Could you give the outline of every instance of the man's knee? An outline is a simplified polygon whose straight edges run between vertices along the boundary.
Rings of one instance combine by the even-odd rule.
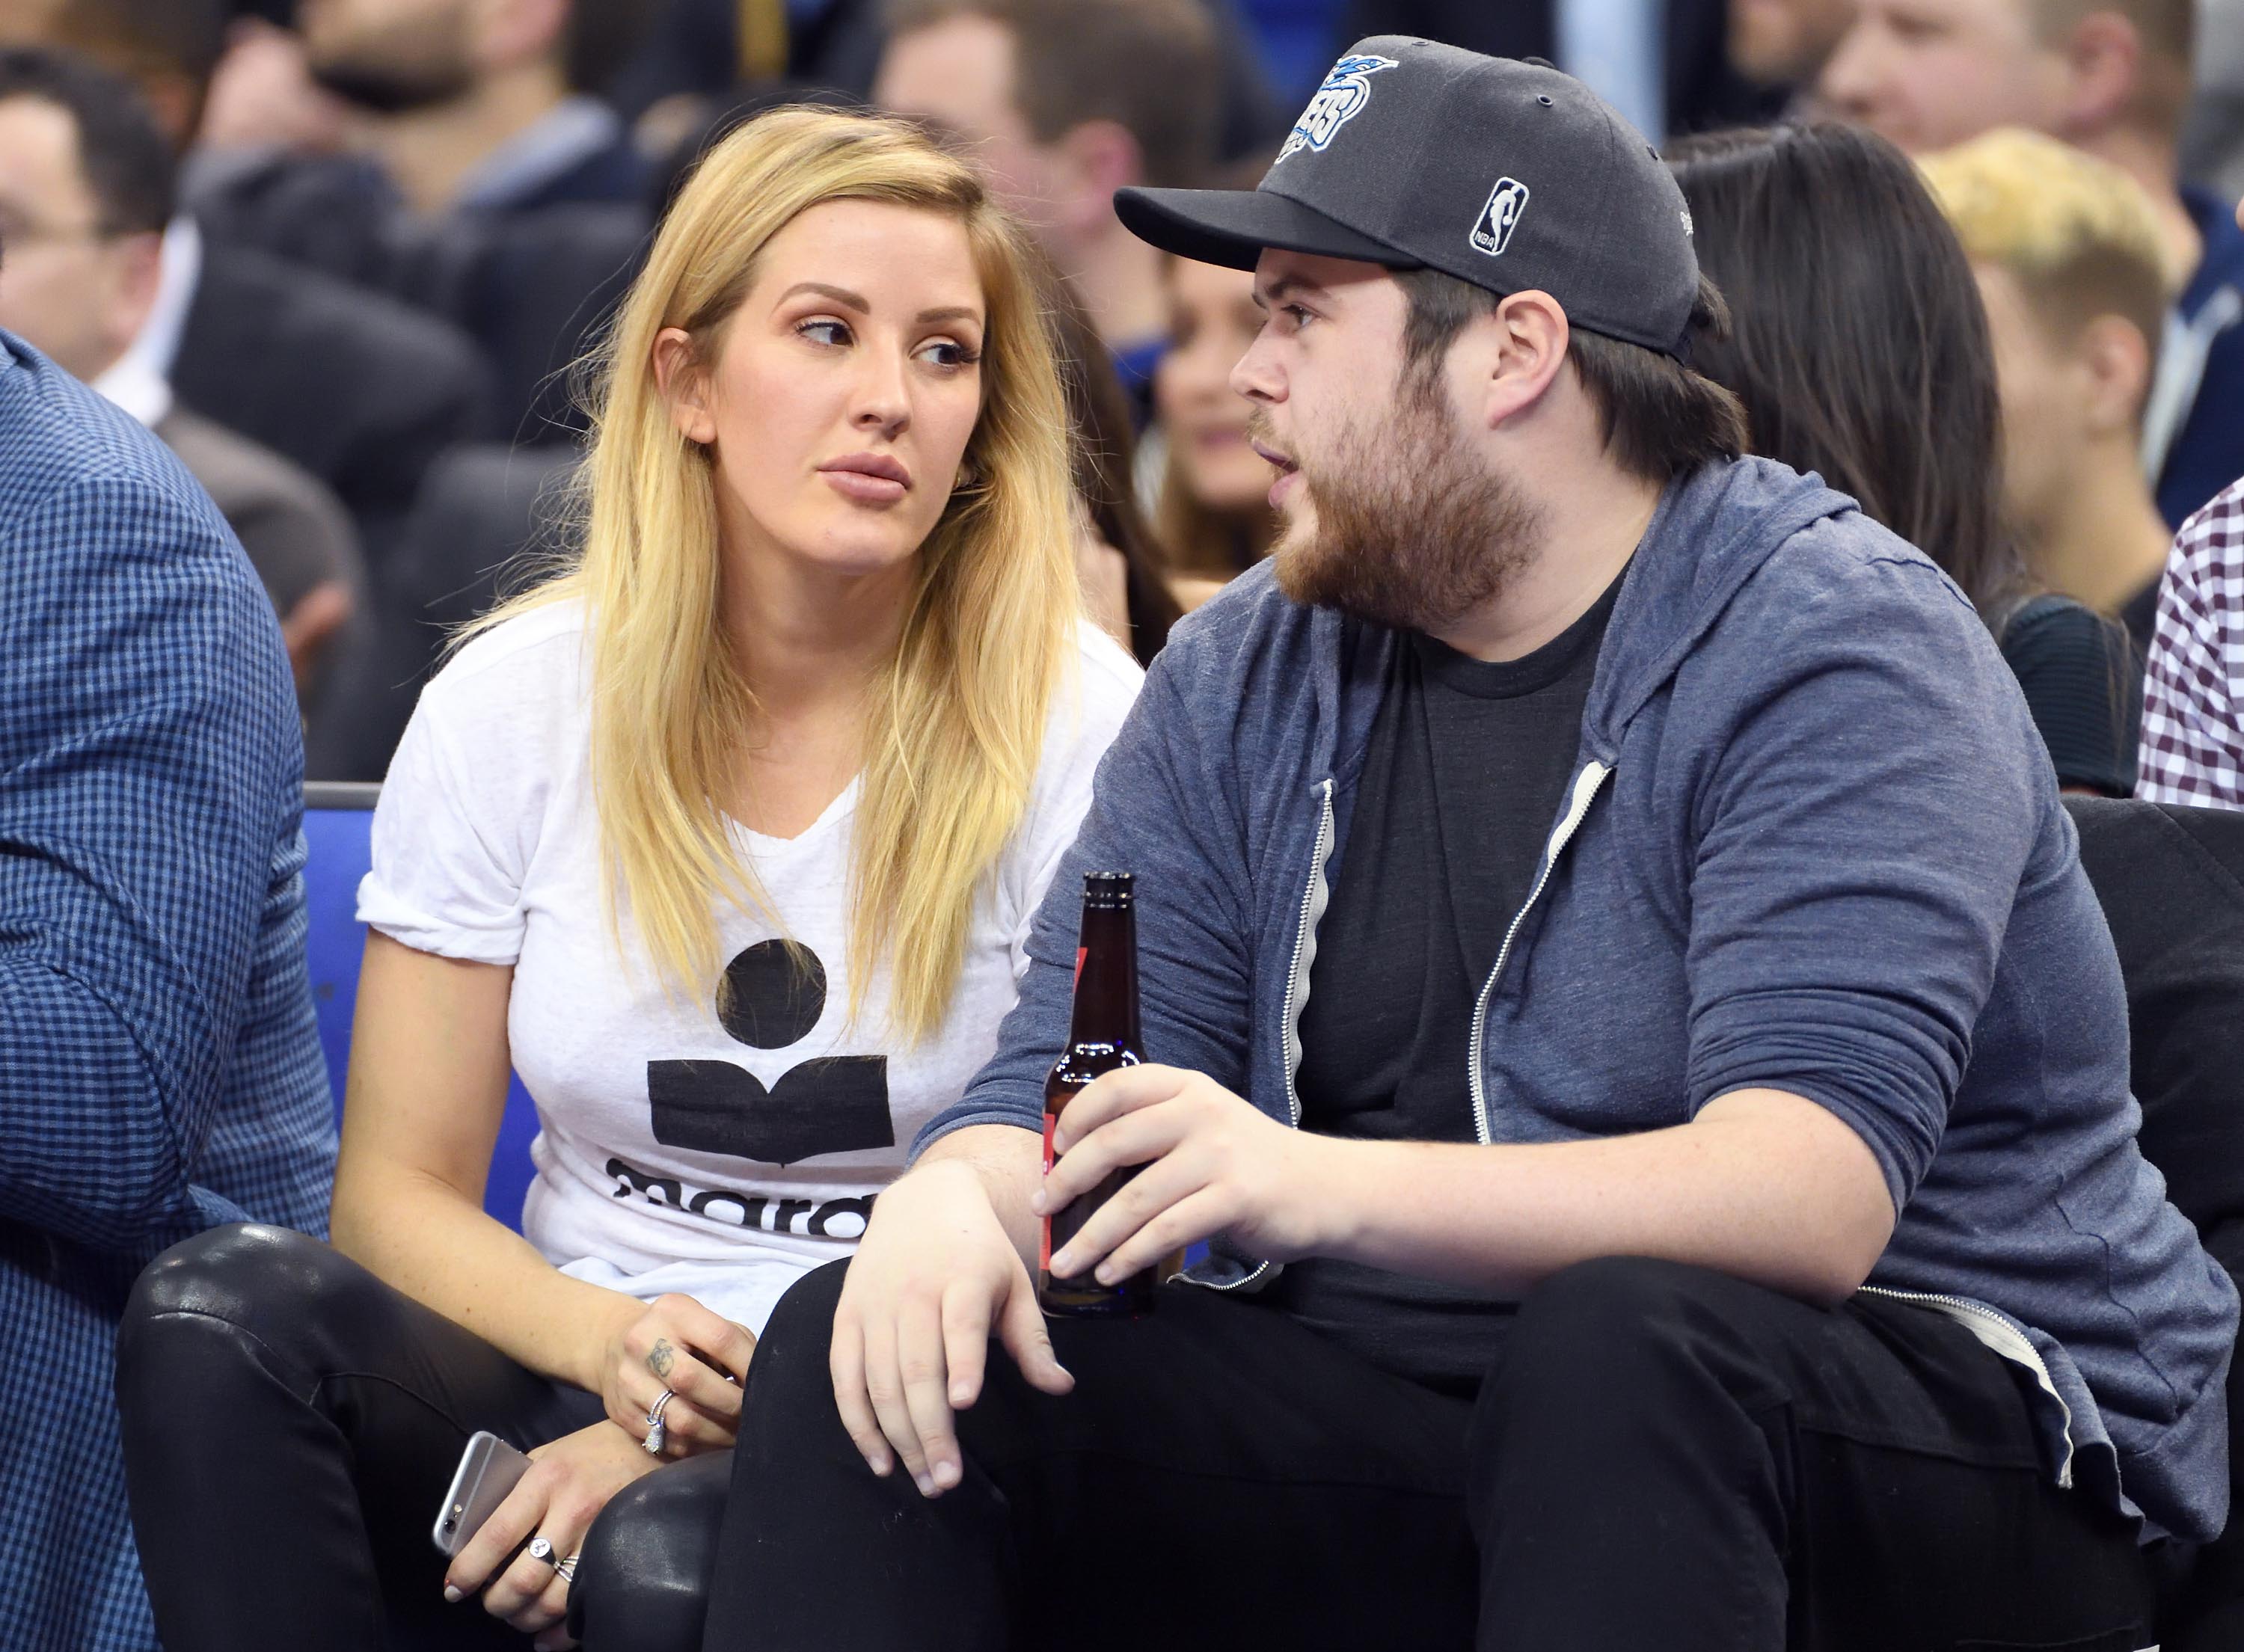
[[[700,1648],[732,1469],[732,1453],[717,1451],[669,1466],[636,1481],[612,1499],[592,1526],[584,1543],[570,1601],[570,1631],[592,1652],[630,1646],[648,1652],[692,1652]]]
[[[786,1342],[806,1336],[816,1343],[821,1352],[830,1339],[833,1322],[850,1263],[846,1258],[820,1266],[800,1279],[781,1296],[758,1343]]]
[[[797,1281],[780,1299],[760,1334],[750,1372],[750,1391],[762,1404],[793,1408],[797,1392],[807,1386],[813,1399],[822,1396],[830,1406],[831,1386],[829,1358],[835,1317],[848,1264],[845,1259],[821,1266]]]
[[[1758,1288],[1690,1264],[1635,1257],[1605,1257],[1574,1264],[1548,1278],[1524,1298],[1497,1370],[1504,1390],[1551,1395],[1574,1394],[1583,1405],[1658,1404],[1661,1391],[1687,1366],[1697,1364],[1690,1351],[1705,1345],[1700,1332],[1726,1325],[1737,1306],[1731,1299]]]

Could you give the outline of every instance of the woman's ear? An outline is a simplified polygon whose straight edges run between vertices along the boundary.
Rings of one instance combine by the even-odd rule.
[[[666,327],[658,334],[652,354],[652,366],[657,388],[670,408],[673,425],[686,440],[705,447],[715,442],[716,421],[709,405],[708,374],[698,360],[692,336],[682,328]]]

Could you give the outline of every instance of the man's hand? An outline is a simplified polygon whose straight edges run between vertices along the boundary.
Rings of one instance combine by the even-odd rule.
[[[526,1634],[540,1635],[538,1649],[571,1644],[558,1628],[565,1614],[568,1581],[552,1565],[517,1550],[534,1535],[546,1538],[557,1561],[576,1556],[596,1515],[617,1492],[661,1464],[644,1452],[636,1438],[605,1420],[531,1451],[532,1467],[452,1561],[444,1577],[446,1599],[455,1601],[483,1588],[483,1609]]]
[[[1031,1204],[1039,1215],[1059,1210],[1120,1167],[1144,1166],[1051,1260],[1055,1276],[1074,1278],[1089,1270],[1108,1285],[1152,1265],[1163,1256],[1220,1232],[1255,1258],[1281,1261],[1323,1251],[1332,1210],[1333,1162],[1347,1144],[1282,1126],[1205,1075],[1160,1065],[1141,1065],[1105,1074],[1069,1102],[1054,1135],[1058,1162]]]
[[[974,1167],[957,1159],[925,1162],[878,1196],[870,1223],[849,1265],[835,1320],[830,1364],[840,1419],[875,1473],[886,1474],[899,1458],[924,1496],[957,1486],[963,1470],[952,1418],[979,1398],[992,1327],[1030,1383],[1045,1393],[1065,1394],[1074,1384],[1054,1356],[1030,1276]]]

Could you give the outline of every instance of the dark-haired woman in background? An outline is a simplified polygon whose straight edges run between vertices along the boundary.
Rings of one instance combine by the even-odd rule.
[[[1090,614],[1145,665],[1149,665],[1183,611],[1165,573],[1170,560],[1132,489],[1137,446],[1128,396],[1081,302],[1065,281],[1047,267],[1039,276],[1071,429],[1070,469],[1079,511],[1078,564]]]
[[[1247,440],[1250,403],[1230,386],[1231,371],[1260,334],[1263,318],[1254,300],[1252,273],[1170,257],[1164,259],[1164,286],[1171,311],[1171,344],[1155,373],[1154,398],[1166,445],[1158,510],[1161,537],[1171,556],[1172,586],[1186,608],[1196,607],[1267,553],[1277,525],[1269,501],[1270,469]]]
[[[1975,605],[2018,678],[2063,787],[2127,796],[2134,782],[2138,712],[2125,633],[2078,602],[2034,590],[2016,543],[2001,519],[1999,395],[1984,303],[1963,248],[1910,161],[1886,141],[1849,127],[1821,123],[1689,138],[1667,152],[1693,215],[1700,263],[1731,303],[1734,328],[1727,341],[1703,343],[1694,366],[1737,393],[1748,412],[1754,449],[1855,496],[1867,513],[1933,557]]]

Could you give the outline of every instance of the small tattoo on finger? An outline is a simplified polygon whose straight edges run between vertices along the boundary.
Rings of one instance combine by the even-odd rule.
[[[666,1379],[675,1362],[675,1352],[666,1338],[659,1338],[652,1349],[646,1357],[646,1365],[658,1379]]]

